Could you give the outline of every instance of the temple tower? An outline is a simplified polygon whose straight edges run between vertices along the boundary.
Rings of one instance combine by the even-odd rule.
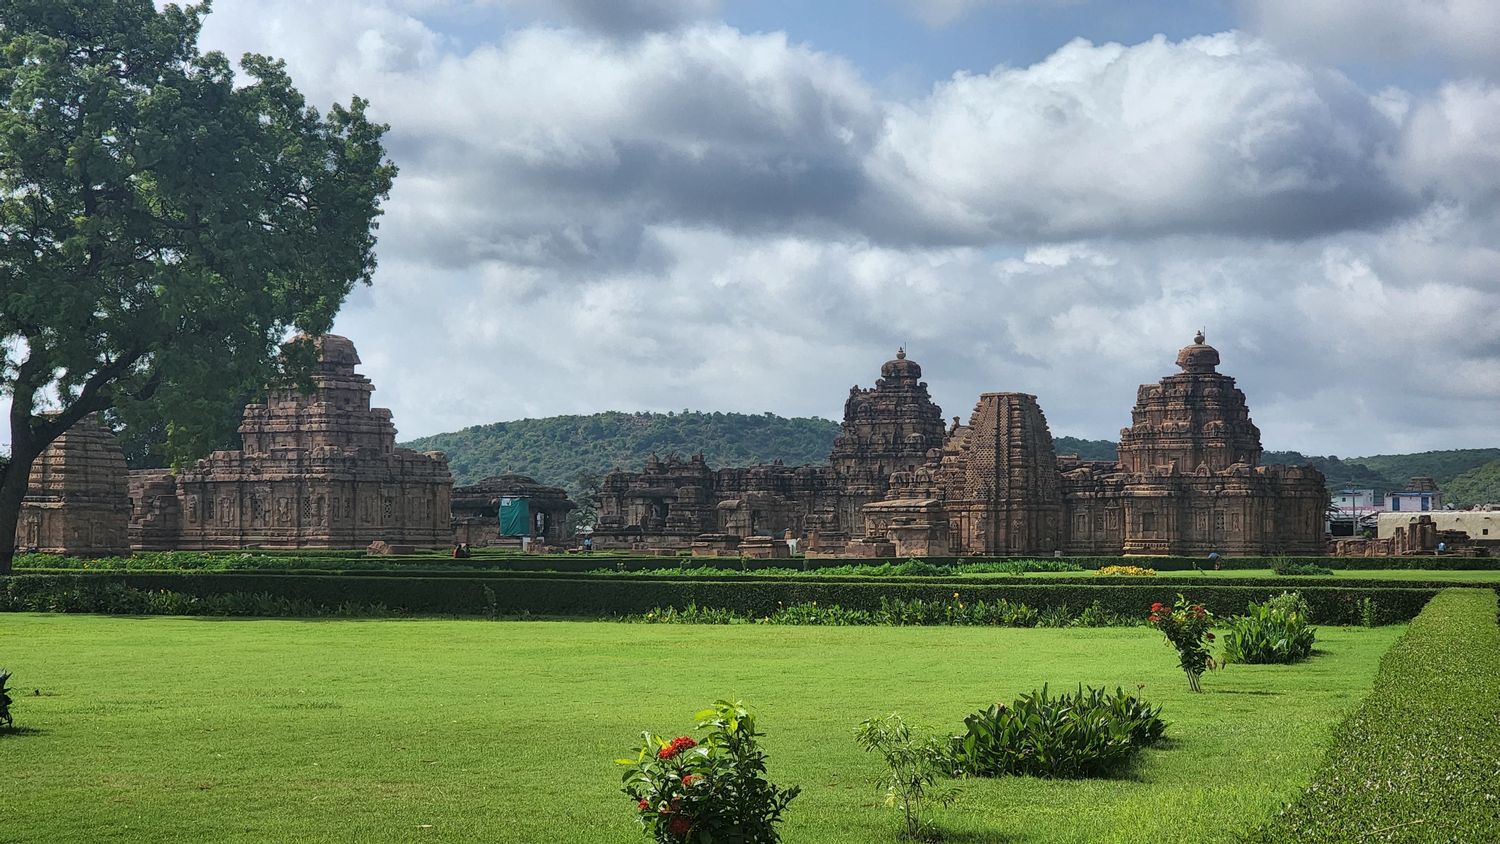
[[[890,474],[925,464],[929,450],[941,448],[946,434],[940,407],[932,402],[919,364],[907,358],[904,348],[882,366],[881,375],[872,389],[852,387],[845,406],[842,427],[830,456],[830,463],[841,489],[838,517],[842,528],[855,536],[863,534],[862,506],[885,498]]]
[[[982,393],[973,413],[960,450],[964,473],[953,480],[963,485],[953,497],[960,500],[959,546],[968,552],[998,555],[1048,553],[1060,547],[1059,521],[1061,516],[1060,478],[1049,428],[1035,396],[1019,393]]]
[[[1137,473],[1174,464],[1179,472],[1192,473],[1205,466],[1209,472],[1221,472],[1236,464],[1257,466],[1261,456],[1260,432],[1250,418],[1244,394],[1235,386],[1235,379],[1216,372],[1220,359],[1218,351],[1205,343],[1201,330],[1190,344],[1179,351],[1176,363],[1183,371],[1161,379],[1159,383],[1140,386],[1130,428],[1122,429],[1118,460],[1126,471]]]
[[[126,461],[117,439],[95,415],[81,420],[51,443],[32,464],[17,530],[17,549],[78,556],[103,556],[128,552],[127,528],[130,515]]]

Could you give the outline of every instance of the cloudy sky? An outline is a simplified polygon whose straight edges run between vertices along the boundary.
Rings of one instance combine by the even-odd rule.
[[[716,410],[838,417],[851,384],[868,385],[901,343],[919,363],[944,414],[967,416],[980,391],[1019,390],[1038,395],[1055,434],[1114,439],[1128,420],[1137,385],[1172,372],[1175,352],[1202,326],[1244,390],[1267,447],[1346,455],[1500,445],[1500,49],[1500,4],[1485,0],[1141,0],[831,0],[217,0],[203,38],[205,48],[280,55],[312,103],[367,96],[401,171],[382,222],[376,283],[350,299],[335,328],[353,339],[404,438],[522,417],[607,410]]]

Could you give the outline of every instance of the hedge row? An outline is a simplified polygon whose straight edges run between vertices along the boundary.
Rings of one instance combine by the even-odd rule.
[[[34,554],[17,557],[16,569],[196,570],[383,569],[444,568],[460,571],[491,570],[585,572],[606,568],[633,571],[703,567],[730,568],[750,571],[771,568],[796,568],[810,571],[845,566],[905,562],[897,560],[868,558],[766,559],[649,556],[609,553],[559,555],[481,555],[468,560],[452,560],[439,554],[399,556],[370,556],[361,552],[318,549],[232,552],[143,552],[130,557],[83,559]],[[1225,557],[1217,562],[1222,570],[1268,569],[1293,564],[1317,565],[1336,570],[1364,569],[1500,570],[1500,557],[1475,558],[1446,556],[1388,557],[1261,557]],[[1213,570],[1213,564],[1200,557],[1130,557],[1106,556],[1050,558],[1092,570],[1112,565],[1141,565],[1161,571]],[[1035,557],[927,557],[920,561],[930,565],[955,567],[962,564],[1015,562]]]
[[[1336,731],[1333,746],[1305,794],[1251,839],[1262,842],[1408,841],[1475,842],[1500,840],[1500,627],[1496,621],[1496,594],[1493,590],[1453,589],[1442,591],[1422,612],[1382,661],[1372,693]]]
[[[1379,579],[1325,576],[1222,577],[1211,572],[1160,575],[1144,578],[1116,576],[1103,577],[1092,574],[1040,577],[1024,575],[987,574],[938,576],[934,575],[859,575],[807,573],[698,571],[694,570],[658,574],[604,570],[585,572],[542,572],[502,570],[426,569],[298,569],[279,571],[180,572],[169,570],[134,570],[129,572],[54,570],[35,569],[22,573],[27,576],[65,574],[92,576],[123,575],[272,575],[288,577],[388,578],[405,579],[417,578],[492,580],[536,579],[575,580],[751,583],[764,582],[849,584],[857,583],[930,585],[952,590],[964,590],[977,586],[1083,586],[1109,588],[1124,586],[1153,586],[1188,592],[1208,587],[1258,587],[1278,592],[1320,587],[1366,590],[1395,588],[1437,590],[1459,586],[1489,588],[1495,585],[1487,581],[1426,580],[1418,575],[1408,579]]]
[[[609,617],[638,614],[656,608],[711,607],[759,616],[773,613],[778,607],[815,602],[858,610],[877,610],[882,597],[905,600],[957,600],[1023,603],[1040,611],[1061,606],[1078,613],[1096,603],[1104,610],[1129,615],[1144,613],[1153,601],[1171,601],[1180,590],[1219,615],[1242,612],[1249,601],[1261,601],[1283,591],[1287,585],[1263,586],[1150,583],[1108,584],[883,582],[877,581],[824,582],[801,580],[704,580],[549,576],[473,577],[402,577],[217,572],[165,573],[89,572],[15,575],[0,583],[0,609],[23,611],[110,611],[108,602],[95,597],[111,590],[167,591],[200,598],[231,593],[270,595],[320,606],[378,605],[397,612],[470,615],[534,615],[568,617]],[[1395,622],[1411,619],[1438,590],[1432,588],[1319,586],[1296,584],[1318,620],[1324,623]]]

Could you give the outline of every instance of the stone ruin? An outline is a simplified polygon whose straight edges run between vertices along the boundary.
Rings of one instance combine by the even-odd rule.
[[[130,472],[130,544],[137,549],[335,548],[364,549],[374,541],[428,548],[450,545],[455,535],[450,520],[451,475],[444,454],[397,448],[390,410],[370,407],[371,381],[354,371],[360,360],[352,342],[338,335],[314,338],[318,359],[310,395],[291,389],[271,392],[266,402],[247,405],[239,431],[244,446],[240,451],[217,451],[176,476],[160,469]]]
[[[1177,355],[1180,372],[1140,388],[1130,427],[1122,430],[1118,461],[1086,461],[1054,454],[1053,440],[1036,397],[1016,392],[982,394],[967,424],[955,420],[946,432],[917,365],[901,352],[884,366],[874,389],[853,388],[828,466],[772,466],[712,470],[701,457],[649,461],[642,473],[612,472],[601,487],[596,546],[673,550],[696,545],[697,553],[728,555],[748,536],[798,536],[808,554],[857,556],[1044,555],[1238,555],[1323,553],[1324,477],[1312,467],[1261,466],[1261,438],[1234,378],[1218,373],[1219,354],[1200,334]]]
[[[90,416],[71,427],[50,444],[33,463],[17,526],[16,547],[19,552],[39,552],[77,556],[104,556],[128,553],[127,529],[130,513],[127,498],[127,467],[119,442],[97,416]]]

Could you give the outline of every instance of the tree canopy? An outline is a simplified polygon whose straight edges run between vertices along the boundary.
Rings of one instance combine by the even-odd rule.
[[[0,479],[0,572],[7,570],[26,476],[37,453],[85,415],[111,409],[123,419],[165,426],[169,452],[186,455],[198,450],[247,391],[308,366],[312,352],[306,343],[278,358],[278,347],[292,332],[324,333],[354,284],[371,280],[376,222],[396,172],[381,143],[386,127],[368,119],[366,102],[358,97],[323,114],[307,105],[280,61],[247,53],[236,66],[220,52],[200,53],[196,42],[209,5],[156,8],[150,0],[0,0],[0,379],[11,398],[11,460]]]

